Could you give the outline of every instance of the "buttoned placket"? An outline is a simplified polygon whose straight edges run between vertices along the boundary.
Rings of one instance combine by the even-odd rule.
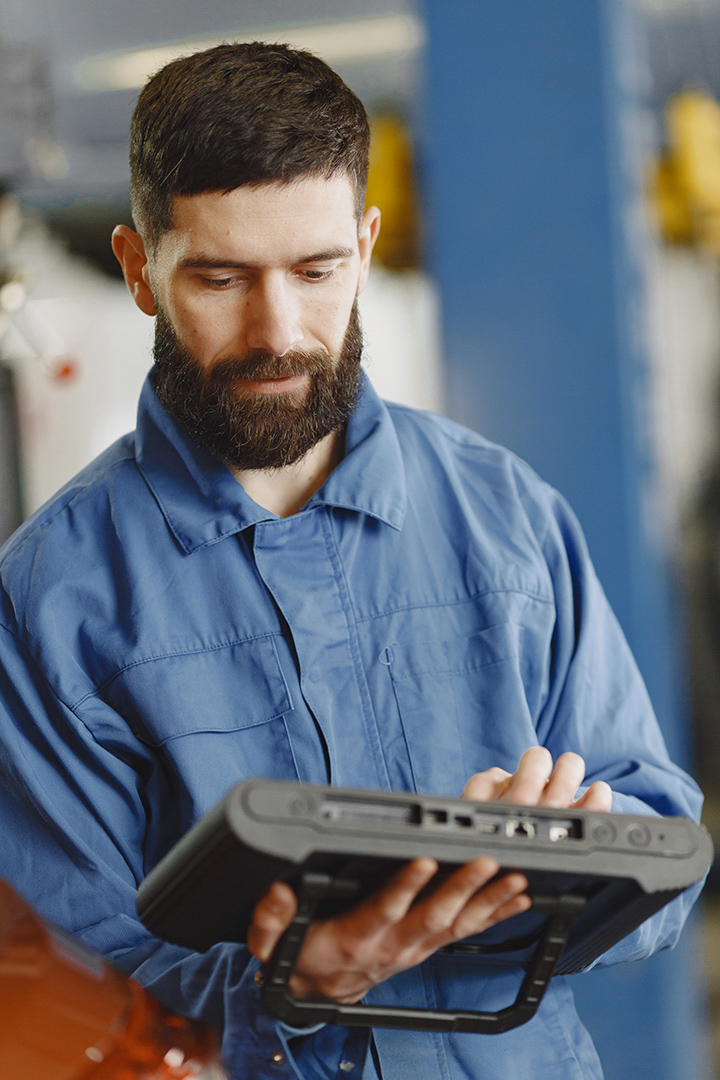
[[[331,510],[323,506],[316,506],[292,518],[267,521],[255,525],[254,552],[257,569],[285,619],[292,637],[298,664],[301,693],[325,740],[328,752],[331,782],[339,785],[384,788],[390,785],[375,718],[361,661],[352,609],[329,521]]]

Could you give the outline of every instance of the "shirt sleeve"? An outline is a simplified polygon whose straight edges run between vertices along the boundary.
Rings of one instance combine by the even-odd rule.
[[[670,760],[647,690],[617,620],[605,596],[590,559],[582,531],[572,511],[556,492],[542,485],[550,512],[543,526],[534,521],[552,579],[555,598],[556,622],[548,663],[547,693],[537,720],[538,740],[556,757],[569,749],[583,756],[586,764],[586,786],[599,779],[608,782],[613,790],[613,812],[629,814],[682,815],[699,820],[703,797],[694,780]],[[644,958],[657,950],[675,945],[687,915],[703,886],[701,881],[654,915],[595,962],[601,964]]]
[[[155,993],[173,1011],[214,1024],[222,1033],[222,1058],[231,1078],[326,1080],[344,1075],[339,1064],[346,1059],[349,1033],[343,1028],[311,1028],[300,1032],[281,1023],[265,1009],[255,977],[259,965],[244,946],[221,943],[202,955],[157,940],[140,924],[135,911],[135,891],[143,876],[142,853],[147,822],[143,804],[143,770],[150,767],[147,749],[126,741],[112,749],[100,744],[67,706],[55,695],[29,653],[6,626],[0,625],[0,854],[3,876],[43,917],[73,933]],[[354,1034],[351,1052],[356,1059],[366,1051]]]

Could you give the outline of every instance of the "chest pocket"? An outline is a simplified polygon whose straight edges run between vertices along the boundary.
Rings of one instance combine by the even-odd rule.
[[[526,694],[524,677],[531,678],[531,658],[524,655],[524,629],[520,626],[505,622],[467,637],[405,644],[392,643],[380,658],[389,667],[417,790],[423,793],[459,795],[471,775],[496,765],[513,772],[523,751],[538,741]]]
[[[298,778],[285,721],[293,706],[272,637],[263,637],[206,650],[160,656],[132,665],[120,673],[102,695],[108,704],[124,718],[138,740],[160,750],[189,788],[209,789],[222,795],[230,785],[247,776],[260,775],[289,779]]]

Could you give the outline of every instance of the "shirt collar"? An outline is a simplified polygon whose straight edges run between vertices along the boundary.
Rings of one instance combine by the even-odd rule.
[[[223,539],[259,522],[277,519],[275,515],[255,503],[223,464],[201,448],[168,414],[158,400],[148,378],[140,396],[136,442],[136,461],[179,544],[188,553]],[[359,402],[348,423],[345,456],[323,486],[307,504],[306,510],[319,505],[328,505],[371,515],[397,529],[401,529],[406,505],[405,474],[397,435],[389,412],[363,372]]]

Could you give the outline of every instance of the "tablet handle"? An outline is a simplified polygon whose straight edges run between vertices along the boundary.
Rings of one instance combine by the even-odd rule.
[[[296,1000],[288,994],[287,985],[293,973],[306,934],[320,900],[341,895],[353,895],[357,889],[357,883],[323,874],[305,873],[301,879],[296,915],[277,945],[262,974],[263,999],[268,1008],[285,1023],[299,1027],[323,1023],[346,1026],[380,1027],[449,1032],[500,1033],[525,1023],[535,1014],[564,950],[574,922],[584,911],[585,898],[571,893],[554,896],[533,895],[533,910],[546,914],[547,918],[527,967],[527,971],[514,1003],[496,1012],[456,1011],[356,1004],[347,1005],[327,1000],[313,1002]]]

